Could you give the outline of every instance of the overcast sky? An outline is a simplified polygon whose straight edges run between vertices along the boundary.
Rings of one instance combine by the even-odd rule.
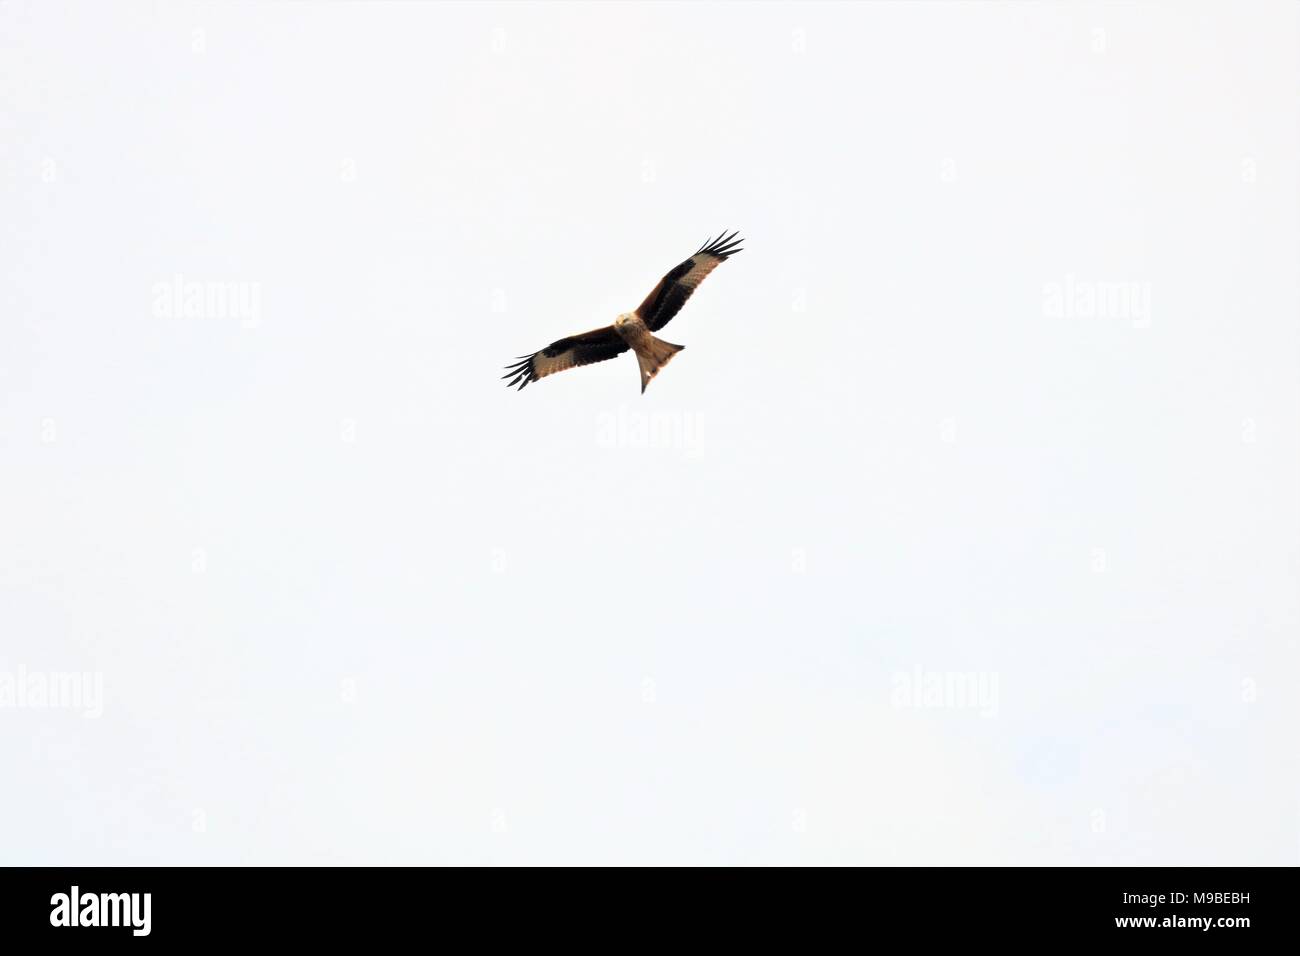
[[[17,864],[280,863],[920,863],[1295,864],[1299,855],[1300,217],[1295,4],[568,5],[0,3],[0,612],[0,860]],[[661,336],[687,347],[642,394],[631,355],[509,392],[498,378],[506,361],[633,310],[662,274],[722,229],[740,229],[746,250],[717,269]]]

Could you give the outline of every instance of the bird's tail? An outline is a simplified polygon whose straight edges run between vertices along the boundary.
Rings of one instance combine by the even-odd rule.
[[[647,333],[635,348],[641,375],[642,394],[649,383],[658,373],[685,346],[675,345],[657,338]]]

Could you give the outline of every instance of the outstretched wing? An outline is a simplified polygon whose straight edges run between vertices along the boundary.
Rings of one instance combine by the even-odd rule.
[[[502,378],[511,379],[507,385],[521,389],[531,382],[557,372],[610,359],[629,349],[611,325],[585,333],[561,339],[507,367],[508,371]]]
[[[654,289],[638,308],[637,313],[651,331],[657,331],[667,324],[679,311],[705,277],[730,256],[742,250],[736,237],[737,233],[733,231],[731,235],[708,241],[690,258],[681,263],[665,275]]]

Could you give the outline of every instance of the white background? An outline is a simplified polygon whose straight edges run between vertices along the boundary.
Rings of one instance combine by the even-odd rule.
[[[1297,748],[1300,402],[1297,6],[1262,4],[250,5],[3,2],[0,16],[0,675],[88,672],[103,679],[102,716],[77,708],[0,708],[0,859],[17,864],[525,862],[1291,864],[1300,854]],[[497,378],[506,360],[634,309],[661,274],[722,228],[742,230],[747,249],[713,274],[661,337],[688,347],[641,395],[631,356],[508,392]],[[176,278],[257,294],[256,319],[167,313],[159,292]],[[911,696],[917,678],[981,680],[983,698]],[[1072,298],[1119,284],[1142,292],[1131,315]]]

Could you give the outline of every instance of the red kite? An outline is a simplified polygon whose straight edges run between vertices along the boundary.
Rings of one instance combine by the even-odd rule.
[[[708,241],[691,257],[668,272],[634,312],[619,315],[613,325],[561,339],[507,367],[508,385],[521,389],[531,382],[563,370],[611,359],[631,348],[636,353],[640,369],[642,392],[663,367],[684,347],[666,342],[650,334],[661,329],[676,315],[698,286],[719,264],[742,249],[735,233]]]

